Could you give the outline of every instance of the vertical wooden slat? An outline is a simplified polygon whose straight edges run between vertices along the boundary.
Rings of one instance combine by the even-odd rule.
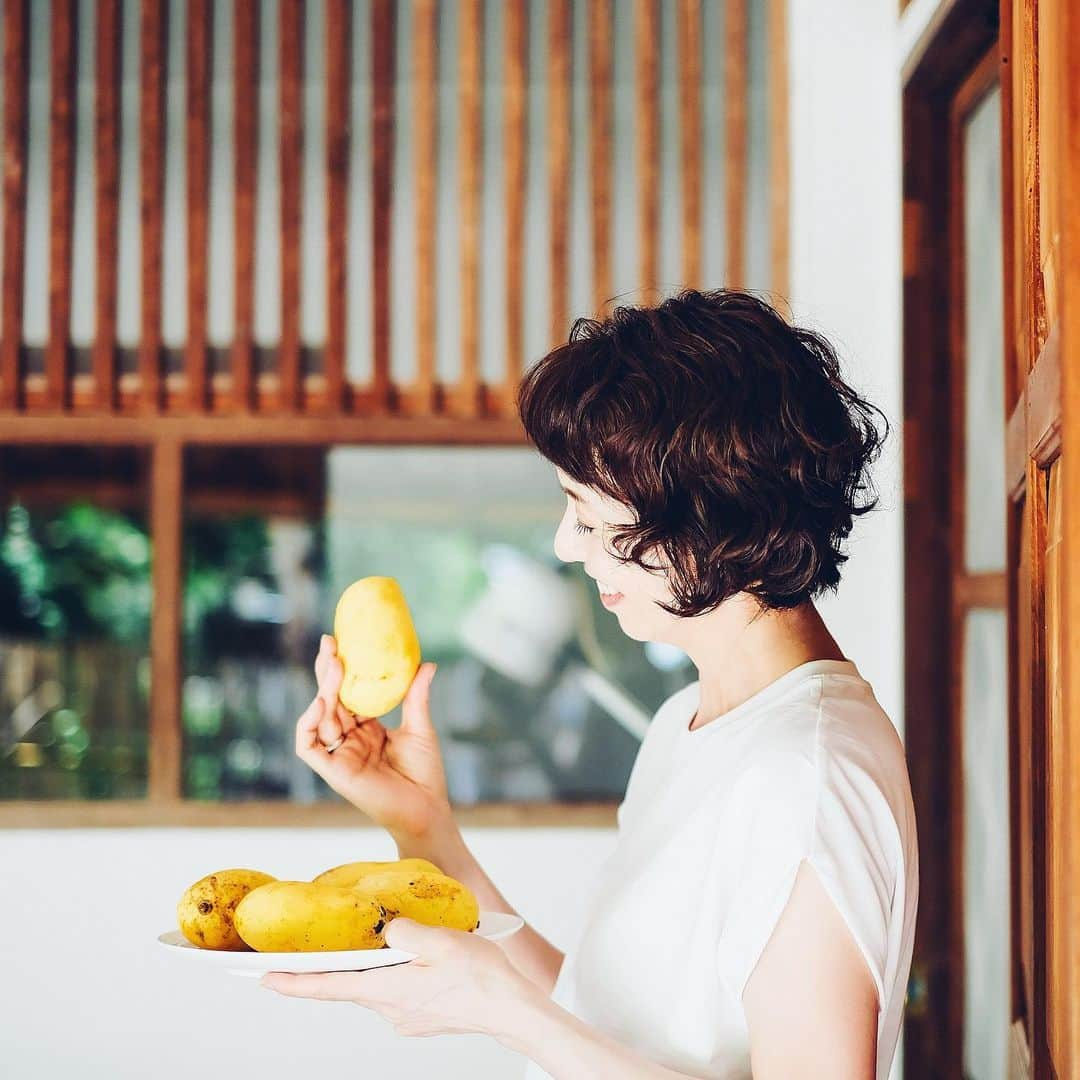
[[[611,156],[612,134],[612,32],[610,0],[594,0],[589,9],[590,27],[590,160],[593,230],[593,281],[594,313],[598,318],[604,315],[611,296]]]
[[[568,332],[568,237],[570,190],[571,115],[570,74],[572,25],[570,0],[549,0],[548,123],[548,158],[550,213],[550,323],[549,339],[551,346],[565,339]]]
[[[745,234],[747,215],[747,163],[748,23],[747,0],[728,0],[725,7],[724,66],[725,104],[725,163],[727,262],[726,286],[736,288],[742,286],[745,273]]]
[[[788,98],[787,0],[768,0],[768,41],[769,131],[771,247],[770,258],[771,290],[786,301],[789,289],[790,211],[789,108]]]
[[[0,410],[13,411],[21,406],[21,380],[20,359],[23,321],[27,139],[28,63],[29,13],[27,0],[5,0],[3,7],[3,78],[4,82],[3,189],[2,337],[0,341]]]
[[[98,0],[97,8],[95,144],[96,170],[96,310],[93,361],[96,407],[111,412],[116,402],[116,380],[115,376],[118,233],[120,42],[120,0]]]
[[[46,401],[51,408],[64,408],[69,399],[68,368],[71,298],[71,248],[74,154],[75,39],[77,14],[75,0],[53,0],[51,15],[50,203],[49,274],[49,336],[45,349]]]
[[[1062,915],[1063,925],[1067,927],[1066,984],[1059,988],[1063,1020],[1072,1037],[1070,1066],[1075,1072],[1080,1066],[1080,831],[1076,826],[1080,810],[1080,736],[1075,723],[1080,714],[1080,450],[1076,444],[1080,431],[1080,194],[1075,180],[1080,165],[1080,84],[1074,75],[1080,59],[1080,11],[1074,3],[1059,4],[1059,34],[1065,53],[1060,65],[1062,158],[1058,181],[1061,229],[1060,245],[1061,257],[1060,329],[1062,344],[1062,425],[1069,441],[1061,462],[1063,552],[1062,619],[1060,638],[1062,645],[1062,716],[1069,718],[1067,756],[1061,767],[1069,782],[1065,808],[1067,847],[1062,856],[1067,871],[1061,888],[1069,901],[1069,910]]]
[[[327,412],[336,413],[343,412],[345,385],[346,307],[348,232],[348,183],[351,140],[349,122],[351,6],[347,0],[328,0],[326,7],[327,212],[327,334],[324,365]]]
[[[523,331],[524,321],[523,267],[525,224],[525,193],[527,181],[527,99],[528,33],[527,10],[523,4],[511,3],[504,10],[504,102],[505,108],[503,141],[506,221],[506,379],[504,395],[507,400],[511,398],[523,372]]]
[[[145,411],[158,411],[161,401],[161,277],[164,138],[165,14],[163,0],[143,0],[141,12],[140,115],[141,263],[142,312],[139,350],[140,404]]]
[[[637,165],[639,210],[639,287],[646,291],[656,287],[659,218],[658,175],[658,48],[660,27],[656,0],[636,0],[635,23],[636,65],[637,69],[636,90]]]
[[[278,368],[280,387],[279,406],[287,412],[298,409],[300,388],[300,302],[303,138],[302,133],[302,79],[304,40],[304,6],[301,0],[281,0],[279,11],[280,145],[281,296],[282,310]]]
[[[700,58],[701,16],[700,0],[680,0],[678,12],[681,164],[682,188],[682,275],[684,286],[697,287],[700,283],[701,182],[701,108],[700,104],[701,62]]]
[[[152,562],[151,673],[148,798],[154,802],[170,802],[180,799],[181,755],[181,687],[182,675],[180,642],[182,601],[181,561],[182,545],[183,446],[177,441],[165,439],[156,442],[152,448],[150,495],[150,524],[153,555]]]
[[[390,400],[390,278],[394,143],[395,8],[391,0],[371,0],[372,156],[372,244],[373,364],[372,394],[376,411],[384,410]]]
[[[416,206],[416,292],[418,395],[416,406],[419,411],[432,412],[435,405],[435,371],[437,274],[436,251],[438,165],[437,82],[438,0],[416,0],[413,9],[413,164]]]
[[[188,333],[185,354],[185,368],[188,406],[201,413],[207,406],[207,351],[206,328],[207,294],[208,184],[210,138],[209,115],[209,76],[211,68],[212,32],[210,0],[188,0],[186,58],[186,140],[188,307]]]
[[[481,0],[459,0],[458,52],[459,60],[459,219],[461,374],[455,397],[457,414],[474,417],[479,411],[479,268],[480,246],[480,200],[482,188],[482,141],[481,90],[483,25]]]
[[[231,353],[233,407],[246,412],[254,406],[253,383],[254,266],[256,205],[258,88],[260,75],[258,43],[260,39],[260,4],[255,0],[236,0],[234,19],[235,71],[234,79],[235,181],[235,271],[236,275],[235,332]]]

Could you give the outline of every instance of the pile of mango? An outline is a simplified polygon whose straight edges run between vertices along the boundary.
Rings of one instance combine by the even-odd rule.
[[[479,905],[472,891],[425,859],[409,858],[389,861],[348,863],[325,871],[310,881],[281,880],[257,870],[239,868],[222,870],[207,875],[186,889],[177,906],[179,926],[186,939],[202,948],[227,951],[306,952],[387,948],[384,936],[388,923],[399,915],[429,925],[475,932],[479,924]]]

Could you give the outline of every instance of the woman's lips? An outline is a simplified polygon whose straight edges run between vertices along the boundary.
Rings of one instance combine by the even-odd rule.
[[[623,597],[623,593],[606,594],[602,593],[600,594],[601,600],[605,607],[612,607],[619,603]]]

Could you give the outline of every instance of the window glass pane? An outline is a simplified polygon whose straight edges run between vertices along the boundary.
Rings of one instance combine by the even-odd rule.
[[[965,559],[968,571],[991,571],[1005,569],[1005,517],[1004,448],[1005,444],[1002,271],[1000,121],[1000,91],[995,88],[973,112],[964,131],[964,240],[966,368],[965,379]]]
[[[968,613],[965,623],[963,701],[965,1012],[964,1054],[965,1075],[973,1080],[1006,1080],[1006,1038],[1010,1022],[1009,941],[1009,886],[1008,843],[1009,832],[1006,614],[1003,610],[974,610]]]
[[[0,784],[0,799],[97,799],[145,797],[147,777],[147,728],[150,669],[148,650],[151,597],[151,554],[146,517],[145,459],[132,448],[101,449],[81,446],[56,448],[4,448],[0,453]]]
[[[184,785],[187,796],[205,799],[282,798],[301,802],[338,797],[293,754],[295,721],[315,693],[313,663],[320,633],[331,632],[335,602],[348,583],[369,575],[391,575],[403,587],[425,659],[440,665],[432,687],[431,714],[441,738],[453,802],[621,799],[639,741],[629,728],[650,717],[661,700],[694,677],[683,653],[647,647],[625,636],[579,564],[563,565],[553,553],[554,535],[565,505],[551,466],[528,448],[348,447],[329,451],[231,449],[189,453],[185,543]],[[400,706],[382,719],[391,728],[400,722]]]

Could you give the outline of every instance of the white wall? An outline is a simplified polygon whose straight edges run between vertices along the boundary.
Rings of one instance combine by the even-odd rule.
[[[6,1080],[181,1080],[191,1077],[259,1076],[261,1080],[288,1080],[325,1074],[385,1080],[409,1080],[433,1074],[444,1080],[501,1080],[522,1075],[526,1060],[483,1035],[400,1038],[378,1014],[356,1006],[285,998],[259,987],[256,980],[200,970],[186,957],[176,957],[155,941],[159,933],[175,928],[175,903],[188,884],[214,869],[245,865],[283,877],[306,879],[331,866],[356,859],[395,859],[393,843],[379,830],[316,829],[104,830],[0,831],[0,1075]],[[541,932],[565,949],[572,942],[591,887],[591,874],[611,848],[611,829],[467,830],[467,842],[508,899]]]
[[[893,431],[875,475],[882,508],[856,522],[839,591],[820,606],[841,647],[870,682],[887,713],[902,727],[903,689],[902,493],[900,486],[902,399],[900,336],[902,291],[900,241],[901,219],[900,92],[896,60],[897,4],[888,0],[789,0],[791,169],[791,298],[795,318],[821,331],[839,347],[844,374],[888,416]]]
[[[182,830],[0,831],[0,1050],[4,1080],[134,1080],[259,1074],[262,1080],[290,1079],[324,1070],[389,1080],[435,1073],[446,1080],[520,1076],[524,1061],[480,1035],[401,1040],[380,1017],[356,1007],[284,999],[260,989],[252,980],[200,972],[166,954],[154,938],[175,923],[175,901],[189,882],[220,866],[251,865],[281,876],[307,877],[349,859],[395,857],[386,835],[368,830]],[[814,324],[840,345],[848,375],[894,422],[894,438],[877,476],[884,509],[857,524],[839,596],[822,604],[827,621],[895,721],[902,720],[903,638],[900,459],[900,218],[899,93],[896,62],[895,0],[790,0],[792,175],[792,299],[796,318]],[[614,840],[610,830],[470,830],[469,844],[506,895],[538,929],[564,948],[573,941],[595,870]]]

